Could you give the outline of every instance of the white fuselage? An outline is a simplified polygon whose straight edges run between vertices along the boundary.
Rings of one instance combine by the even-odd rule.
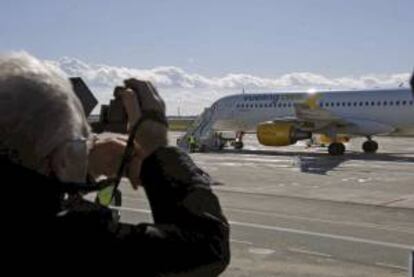
[[[313,103],[319,108],[326,110],[340,118],[358,120],[367,120],[390,126],[394,129],[389,135],[402,136],[414,136],[414,105],[413,93],[408,89],[386,89],[382,90],[339,91],[331,92],[318,92]],[[212,106],[213,118],[213,129],[217,131],[229,131],[254,133],[258,124],[262,122],[292,117],[296,117],[294,103],[303,103],[316,94],[302,93],[267,93],[265,94],[241,94],[224,97],[217,101]]]

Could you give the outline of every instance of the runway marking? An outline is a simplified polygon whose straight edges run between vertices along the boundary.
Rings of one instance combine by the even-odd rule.
[[[394,248],[403,249],[413,251],[414,249],[414,245],[405,245],[396,243],[392,243],[360,238],[355,237],[338,235],[308,231],[296,229],[265,225],[252,223],[233,221],[229,221],[230,225],[239,226],[259,229],[298,234],[319,237],[340,240],[351,242],[355,242],[368,244],[387,247]],[[111,207],[111,208],[122,211],[122,210],[140,213],[150,214],[152,212],[147,209],[139,209],[123,207]]]
[[[232,225],[246,227],[268,230],[298,234],[305,235],[313,236],[332,239],[354,242],[369,244],[387,247],[394,248],[409,250],[414,250],[414,245],[406,245],[394,243],[385,242],[359,238],[355,237],[338,235],[301,230],[281,227],[258,224],[252,223],[240,222],[234,221],[230,221],[231,226]]]
[[[378,262],[374,264],[376,265],[389,268],[403,270],[403,271],[407,271],[407,268],[405,267],[403,267],[396,265],[386,263]]]
[[[118,207],[110,206],[111,209],[122,211],[127,211],[140,213],[151,214],[151,211],[147,209],[140,209],[124,207]]]
[[[289,219],[294,219],[313,222],[319,222],[340,225],[346,225],[359,227],[364,228],[370,228],[387,231],[397,231],[403,233],[414,234],[414,230],[409,230],[398,228],[378,225],[374,224],[364,223],[360,223],[345,221],[335,221],[326,219],[314,218],[282,214],[270,212],[259,211],[255,211],[237,208],[229,208],[223,207],[225,211],[230,211],[244,213],[268,216]]]
[[[289,251],[298,253],[311,255],[325,257],[329,258],[333,256],[332,255],[320,252],[312,251],[304,249],[296,248],[288,248]]]
[[[241,244],[249,245],[253,245],[253,243],[248,241],[238,240],[234,239],[230,239],[230,242]]]
[[[223,209],[226,211],[243,213],[268,216],[280,218],[301,220],[305,221],[327,223],[337,225],[345,225],[358,227],[363,228],[370,228],[379,230],[390,231],[395,231],[401,233],[414,234],[414,229],[412,228],[399,227],[389,226],[385,226],[374,224],[366,223],[362,223],[347,221],[337,221],[326,219],[305,217],[301,216],[292,215],[277,213],[270,211],[260,211],[250,210],[238,208],[234,208],[223,206]],[[124,200],[133,201],[138,201],[146,203],[149,201],[146,198],[122,196]]]
[[[263,248],[249,248],[249,250],[248,251],[253,254],[265,255],[269,255],[275,253],[275,250],[271,249]]]

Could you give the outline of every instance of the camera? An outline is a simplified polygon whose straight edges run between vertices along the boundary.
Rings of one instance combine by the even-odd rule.
[[[126,89],[125,87],[117,86],[114,90],[114,98],[110,100],[109,104],[101,105],[101,108],[98,122],[92,122],[91,124],[93,131],[97,133],[106,132],[112,132],[116,133],[127,134],[128,118],[121,99],[119,95],[119,92]]]

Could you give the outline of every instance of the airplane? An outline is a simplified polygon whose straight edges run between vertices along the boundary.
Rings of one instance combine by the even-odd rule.
[[[216,134],[220,132],[232,132],[236,134],[233,144],[234,148],[239,149],[243,148],[243,135],[247,133],[255,133],[259,142],[263,145],[270,146],[285,146],[294,144],[298,141],[309,139],[314,135],[321,135],[328,144],[328,152],[332,155],[343,155],[346,150],[344,142],[353,137],[364,137],[368,139],[363,143],[362,148],[365,153],[375,153],[380,145],[372,137],[382,135],[404,137],[414,137],[414,96],[412,90],[405,88],[387,89],[363,90],[286,93],[239,94],[224,97],[214,102],[210,109],[210,127]]]

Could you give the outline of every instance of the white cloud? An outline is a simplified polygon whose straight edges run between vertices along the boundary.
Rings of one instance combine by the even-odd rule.
[[[57,61],[49,61],[49,63],[59,68],[69,76],[78,76],[83,78],[91,88],[102,104],[109,101],[113,87],[122,84],[123,80],[131,77],[149,80],[158,87],[167,104],[169,114],[176,114],[179,105],[183,114],[195,114],[201,112],[204,107],[208,106],[217,99],[225,95],[240,92],[244,87],[248,92],[259,91],[289,91],[298,90],[305,91],[310,88],[327,89],[338,89],[353,88],[357,89],[381,87],[395,87],[402,83],[408,83],[409,73],[384,74],[380,75],[369,74],[357,77],[346,76],[337,78],[330,78],[324,75],[307,72],[295,72],[272,78],[265,78],[248,74],[238,74],[232,73],[219,77],[209,77],[198,74],[189,73],[180,68],[172,66],[162,66],[149,69],[141,69],[86,63],[77,59],[65,57]]]

